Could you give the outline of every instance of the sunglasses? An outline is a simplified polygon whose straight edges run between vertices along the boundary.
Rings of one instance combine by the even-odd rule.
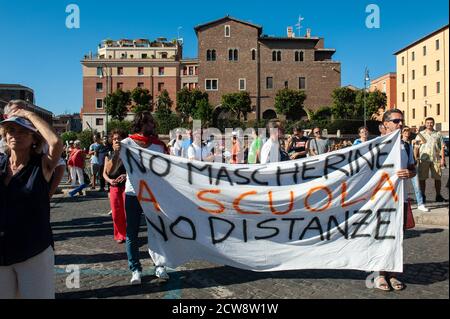
[[[393,122],[395,124],[403,123],[405,121],[402,119],[392,119],[394,120],[389,120],[389,122]]]

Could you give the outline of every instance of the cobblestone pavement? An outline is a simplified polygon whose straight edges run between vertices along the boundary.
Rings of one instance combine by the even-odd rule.
[[[112,219],[107,214],[110,205],[105,193],[88,193],[88,196],[71,199],[61,195],[53,200],[52,216],[56,253],[56,266],[57,298],[162,298],[166,299],[237,298],[341,298],[421,298],[449,298],[449,231],[444,228],[418,228],[406,232],[404,244],[404,274],[399,277],[407,284],[407,288],[400,292],[385,292],[366,288],[365,281],[368,274],[360,271],[310,270],[258,273],[205,262],[191,262],[169,272],[171,279],[167,282],[161,281],[154,276],[154,268],[147,251],[145,225],[140,234],[141,246],[140,251],[145,275],[141,286],[129,286],[130,273],[127,269],[125,246],[118,244],[113,240]],[[80,288],[68,288],[67,282],[72,283],[69,271],[71,265],[78,265],[80,269]]]

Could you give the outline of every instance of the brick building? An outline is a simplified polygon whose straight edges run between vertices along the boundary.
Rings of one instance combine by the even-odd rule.
[[[307,97],[305,101],[305,109],[315,110],[323,106],[330,106],[332,102],[331,94],[334,89],[340,87],[341,83],[340,63],[331,59],[336,50],[324,48],[324,38],[312,37],[309,30],[304,37],[295,37],[290,27],[286,37],[270,37],[262,34],[263,27],[227,16],[220,19],[194,27],[198,38],[199,72],[199,88],[208,92],[211,103],[215,106],[221,104],[221,95],[241,91],[248,91],[252,99],[253,108],[255,112],[249,116],[268,118],[276,116],[274,108],[274,99],[278,90],[285,88],[305,90]]]
[[[116,41],[110,40],[105,40],[100,44],[96,55],[87,54],[81,62],[83,70],[83,106],[81,110],[83,125],[83,129],[94,129],[105,134],[106,122],[106,114],[103,100],[108,94],[120,89],[125,90],[132,90],[137,87],[147,88],[155,101],[161,91],[167,90],[174,103],[173,108],[176,108],[176,93],[180,88],[180,62],[182,55],[182,48],[179,42],[169,42],[164,38],[159,38],[154,41],[143,39],[132,40],[124,39]],[[134,116],[130,111],[126,119],[131,120]]]
[[[198,38],[198,58],[190,59],[183,59],[180,41],[168,42],[163,37],[151,42],[145,39],[129,40],[105,40],[100,44],[96,55],[88,54],[81,62],[83,69],[83,106],[81,111],[83,122],[83,129],[90,128],[105,133],[106,123],[106,114],[103,100],[106,95],[118,89],[131,90],[138,86],[147,88],[155,99],[163,89],[167,89],[176,109],[176,92],[185,87],[191,89],[198,88],[207,92],[214,107],[220,106],[222,94],[248,91],[252,99],[253,112],[247,118],[272,118],[277,116],[274,107],[274,99],[278,90],[285,88],[300,89],[306,91],[305,109],[315,110],[332,104],[331,92],[341,84],[340,63],[331,59],[336,50],[324,48],[324,38],[312,37],[309,30],[304,37],[296,37],[289,27],[287,37],[270,37],[262,34],[263,27],[227,16],[220,19],[194,27]],[[132,118],[133,114],[129,112],[128,119]]]
[[[82,128],[81,119],[80,114],[76,113],[74,114],[66,114],[55,116],[53,118],[53,127],[57,133],[57,134],[61,135],[63,133],[70,131],[77,132],[81,132]]]
[[[395,72],[391,72],[381,76],[371,81],[369,91],[372,92],[376,90],[386,94],[387,100],[387,104],[386,109],[391,109],[396,108],[397,102],[397,77]]]

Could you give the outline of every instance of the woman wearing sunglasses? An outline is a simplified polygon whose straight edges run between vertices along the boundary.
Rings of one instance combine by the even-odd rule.
[[[9,114],[8,119],[0,122],[1,135],[6,142],[7,149],[5,154],[0,154],[0,298],[53,299],[55,294],[54,262],[53,239],[50,224],[50,203],[49,194],[51,177],[61,157],[63,146],[61,139],[55,134],[50,126],[35,113],[17,108]],[[41,147],[44,142],[50,147],[47,154],[41,154]]]

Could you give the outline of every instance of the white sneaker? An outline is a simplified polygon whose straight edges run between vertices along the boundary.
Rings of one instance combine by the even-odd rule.
[[[167,280],[169,279],[169,275],[168,275],[166,270],[165,267],[161,266],[157,266],[159,267],[156,267],[155,274],[158,278],[162,279]]]
[[[141,284],[141,277],[142,273],[139,271],[133,271],[131,281],[130,279],[130,283],[133,285],[136,285]]]
[[[416,208],[419,210],[425,212],[429,212],[431,211],[427,208],[422,204],[423,205],[420,205]]]

